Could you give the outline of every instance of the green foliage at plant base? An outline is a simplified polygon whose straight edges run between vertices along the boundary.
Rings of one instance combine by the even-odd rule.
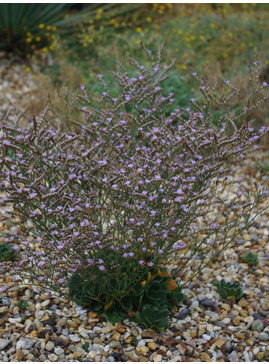
[[[0,262],[7,261],[13,261],[15,260],[17,255],[15,251],[12,249],[13,245],[11,244],[2,243],[1,245],[0,243]]]
[[[18,307],[21,309],[26,309],[29,305],[30,304],[26,301],[22,302],[18,302]]]
[[[250,252],[248,253],[243,255],[242,257],[243,261],[249,265],[250,266],[256,266],[259,262],[258,258],[258,254],[256,253]]]
[[[242,288],[240,287],[240,283],[236,281],[232,283],[231,282],[227,282],[223,279],[219,282],[214,282],[213,285],[217,287],[218,292],[222,298],[232,301],[237,301],[241,299],[244,293]]]
[[[88,349],[90,345],[89,342],[84,342],[86,343],[82,344],[82,349],[87,352],[88,352]]]
[[[124,291],[127,285],[125,277],[122,277],[122,284],[121,297],[111,297],[105,295],[105,290],[101,290],[99,284],[89,278],[89,282],[84,282],[77,273],[72,275],[68,283],[69,292],[73,300],[99,314],[103,314],[113,324],[127,317],[128,312],[135,311],[137,315],[131,319],[135,322],[157,331],[161,331],[169,326],[168,317],[170,309],[187,298],[181,291],[181,287],[176,284],[175,280],[164,271],[159,270],[154,276],[149,271],[146,278],[135,285],[129,291]],[[92,296],[92,292],[95,292],[95,297]]]

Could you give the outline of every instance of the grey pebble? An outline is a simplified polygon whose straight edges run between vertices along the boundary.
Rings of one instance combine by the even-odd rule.
[[[30,339],[27,338],[23,340],[19,340],[16,345],[16,350],[20,349],[25,350],[31,349],[34,344]]]
[[[9,298],[5,296],[1,298],[1,300],[2,304],[6,306],[10,306],[11,303]]]
[[[246,241],[243,239],[236,239],[235,242],[236,243],[239,245],[241,245],[245,244]]]
[[[7,339],[0,339],[0,350],[2,350],[7,346],[8,346],[11,341]]]
[[[178,316],[179,320],[180,318],[181,320],[186,318],[190,313],[191,312],[190,309],[184,309],[180,311]]]
[[[259,334],[258,339],[262,341],[268,341],[269,339],[269,334],[265,333],[267,332],[263,332]]]
[[[252,315],[255,320],[261,320],[261,317],[259,313],[253,313],[253,315]]]
[[[199,302],[201,303],[199,304],[201,304],[206,307],[213,307],[215,305],[214,301],[210,300],[203,300]]]

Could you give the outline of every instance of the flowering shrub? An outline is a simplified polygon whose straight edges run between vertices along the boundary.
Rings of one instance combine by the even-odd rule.
[[[249,109],[244,109],[240,117],[227,110],[219,121],[220,129],[213,128],[210,110],[211,103],[216,102],[224,108],[229,97],[240,96],[240,91],[227,82],[219,100],[215,95],[215,86],[212,90],[205,80],[201,80],[201,89],[206,99],[204,106],[197,105],[193,99],[194,110],[178,108],[167,117],[164,110],[173,103],[173,95],[163,96],[160,85],[171,66],[162,66],[160,49],[155,59],[149,50],[145,50],[152,60],[152,68],[139,65],[136,61],[130,60],[137,72],[130,77],[126,72],[114,74],[119,86],[118,95],[111,95],[102,75],[97,75],[105,89],[99,103],[91,100],[84,85],[77,96],[69,98],[62,113],[58,113],[54,126],[48,104],[41,115],[28,118],[11,109],[2,122],[0,140],[1,150],[0,171],[1,189],[6,195],[5,201],[14,203],[15,211],[38,238],[38,248],[30,241],[21,241],[17,235],[5,239],[12,242],[18,250],[23,249],[29,256],[10,265],[22,279],[29,278],[32,282],[90,307],[98,312],[103,312],[114,321],[122,317],[117,315],[119,306],[127,311],[134,309],[139,310],[136,321],[159,328],[167,327],[167,322],[155,323],[159,310],[167,316],[169,299],[174,305],[183,299],[180,288],[201,271],[204,266],[223,250],[242,228],[239,223],[244,222],[244,228],[254,217],[253,211],[265,193],[260,185],[252,196],[243,181],[230,181],[225,177],[231,166],[255,148],[254,143],[268,130],[264,127],[256,134],[251,126],[251,122],[242,122]],[[222,194],[223,189],[230,182],[238,192],[231,201]],[[159,272],[164,271],[168,263],[177,266],[168,281]],[[170,291],[176,290],[173,280],[178,273],[182,280],[174,298]],[[147,315],[153,295],[156,301],[150,319]],[[161,291],[159,304],[152,290],[154,286]],[[69,132],[65,132],[66,126],[60,123],[62,117],[64,121],[69,118]],[[129,301],[136,296],[141,298],[140,302]],[[70,122],[70,115],[76,115],[76,120]],[[26,126],[20,126],[21,119]]]

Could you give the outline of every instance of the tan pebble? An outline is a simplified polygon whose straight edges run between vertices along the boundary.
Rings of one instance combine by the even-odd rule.
[[[38,333],[38,331],[34,330],[30,332],[31,337],[32,336],[36,336]]]
[[[221,320],[222,320],[227,317],[227,312],[224,311],[224,312],[219,315],[218,319]]]
[[[190,330],[190,332],[189,333],[191,338],[196,338],[197,334],[197,331],[195,330]]]
[[[18,298],[18,291],[13,291],[15,292],[8,292],[8,296],[11,298]]]
[[[157,336],[157,333],[154,331],[143,331],[141,335],[143,339],[144,338],[149,339],[153,338]]]
[[[153,361],[156,362],[161,362],[162,360],[162,355],[156,355],[153,357]]]
[[[50,337],[48,333],[46,333],[45,336],[45,340],[48,341]]]
[[[49,354],[48,356],[49,360],[54,362],[58,360],[58,356],[57,355],[52,353],[53,354]]]
[[[11,283],[12,281],[13,280],[9,277],[6,277],[5,280],[6,283]]]
[[[34,360],[34,355],[30,353],[28,355],[27,353],[26,359],[32,361],[33,358]]]
[[[50,297],[46,294],[42,293],[41,295],[40,293],[40,299],[43,301],[45,301],[49,299]]]
[[[240,318],[239,317],[235,317],[232,321],[235,326],[239,326],[241,321],[240,322]]]
[[[164,346],[160,346],[159,349],[160,350],[164,351],[166,354],[167,348]]]
[[[221,348],[226,341],[222,339],[217,339],[215,343],[215,345],[219,348]]]
[[[132,334],[131,336],[130,334],[124,341],[128,344],[132,342],[133,338]]]
[[[225,303],[221,305],[221,308],[225,309],[226,311],[230,311],[231,310],[231,306],[229,304]]]
[[[76,329],[78,328],[78,323],[77,323],[73,321],[68,321],[68,325],[73,328]]]
[[[81,357],[82,354],[79,352],[75,351],[74,353],[73,351],[74,358],[77,359],[80,357]]]
[[[62,318],[57,321],[57,325],[61,327],[65,326],[66,322],[67,322],[67,318]]]
[[[198,335],[199,337],[203,335],[205,332],[206,331],[205,328],[201,328],[200,330],[199,328]]]
[[[150,349],[154,351],[155,350],[157,345],[156,344],[155,342],[151,341],[152,342],[148,342],[147,344]]]
[[[0,313],[4,313],[8,312],[9,308],[6,306],[2,306],[4,307],[0,307]]]
[[[22,349],[18,349],[16,352],[15,359],[19,361],[23,361],[22,360],[24,357],[24,353]]]
[[[241,340],[245,339],[245,334],[243,333],[235,333],[235,337],[239,339],[243,339]]]
[[[143,345],[139,347],[136,347],[136,351],[139,353],[144,354],[148,353],[149,349],[150,348],[144,345]]]
[[[207,362],[211,362],[211,358],[207,353],[203,352],[201,354],[200,352],[200,357],[202,361]]]
[[[91,318],[87,321],[90,323],[96,323],[100,321],[100,319],[98,318]]]
[[[121,336],[121,334],[117,332],[116,332],[112,335],[111,340],[115,341],[119,341]]]
[[[90,351],[89,354],[88,354],[91,359],[95,358],[96,354],[96,352],[94,351]]]
[[[241,299],[238,303],[238,304],[240,307],[244,307],[247,306],[248,303],[246,299]]]
[[[242,310],[240,313],[242,317],[247,317],[248,316],[248,312],[246,310]]]
[[[97,313],[92,312],[88,312],[88,318],[93,318],[97,317]]]
[[[47,316],[45,316],[40,320],[41,322],[45,321],[49,319],[49,316],[45,315]]]
[[[115,327],[118,332],[120,333],[124,333],[128,330],[127,329],[125,326],[118,324],[116,324],[116,327]]]

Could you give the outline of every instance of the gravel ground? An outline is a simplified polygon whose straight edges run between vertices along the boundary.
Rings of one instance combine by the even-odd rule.
[[[201,272],[183,291],[189,298],[178,306],[178,312],[172,311],[170,315],[170,328],[160,333],[150,331],[132,323],[127,319],[120,324],[112,325],[101,316],[88,312],[75,304],[47,294],[30,285],[12,288],[0,294],[0,361],[7,361],[124,361],[142,362],[199,361],[244,361],[269,361],[269,239],[268,210],[259,216],[244,233],[236,238],[222,255]],[[25,83],[20,80],[17,85],[12,79],[12,65],[6,73],[0,91],[8,91],[14,100],[21,101],[24,94],[19,91],[21,87],[33,87],[28,96],[33,97],[34,80],[24,72],[22,67],[17,64],[16,72],[25,78]],[[244,297],[236,304],[228,303],[220,297],[212,283],[224,276],[228,280],[239,280],[244,291]],[[18,221],[9,222],[7,215],[12,206],[5,206],[0,195],[0,230],[3,234],[8,231],[24,234]],[[245,161],[231,172],[234,177],[241,175],[251,184],[256,180],[255,172],[249,165],[259,156],[253,156],[252,162]],[[250,250],[258,252],[259,265],[252,268],[242,262],[241,255]],[[0,270],[0,286],[12,284],[14,277],[5,275],[5,268]],[[24,309],[18,306],[19,302],[28,302],[28,306]],[[35,244],[34,236],[30,236],[26,239]],[[84,343],[89,343],[88,351],[82,348]],[[3,79],[3,65],[0,65],[0,71]],[[268,199],[263,205],[268,204]]]

